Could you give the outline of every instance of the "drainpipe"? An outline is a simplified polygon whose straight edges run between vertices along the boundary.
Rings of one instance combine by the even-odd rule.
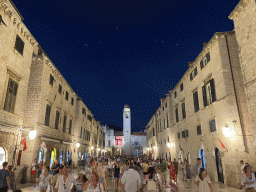
[[[241,114],[238,102],[236,90],[236,87],[233,74],[233,70],[231,62],[229,47],[227,39],[227,35],[225,35],[225,37],[227,48],[228,53],[229,61],[231,72],[232,79],[234,91],[236,103],[238,111],[239,120],[241,128],[242,135],[243,139],[244,151],[247,152],[248,152],[246,144],[246,137],[244,133],[244,130],[242,124]]]

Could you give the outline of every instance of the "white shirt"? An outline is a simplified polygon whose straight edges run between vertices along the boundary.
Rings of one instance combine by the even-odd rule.
[[[211,183],[211,181],[209,177],[207,176],[205,177],[203,181],[200,179],[198,175],[197,175],[195,179],[195,181],[199,181],[199,192],[211,192],[210,188],[208,183]]]
[[[248,184],[244,186],[246,187],[244,188],[254,188],[252,187],[256,188],[255,180],[255,176],[253,172],[252,175],[252,179],[249,179],[246,174],[243,174],[241,180],[242,184],[243,184],[247,182],[253,182],[254,180],[254,183],[249,185]]]
[[[32,170],[35,171],[36,169],[36,163],[32,163]]]
[[[51,174],[48,174],[48,176],[46,178],[44,174],[42,174],[41,173],[40,178],[39,186],[48,186],[49,180],[51,176]]]
[[[243,175],[244,174],[244,170],[245,164],[243,164],[241,168],[241,174]]]
[[[137,187],[137,183],[139,187],[140,185],[141,187],[141,179],[139,173],[133,169],[128,169],[130,170],[125,171],[121,179],[121,183],[125,185],[124,188],[125,186],[125,191],[128,192],[135,192],[139,191]]]
[[[91,183],[84,192],[104,192],[103,185],[104,184],[98,183],[98,184],[96,188],[94,190],[93,184]]]
[[[63,177],[63,175],[60,175],[57,180],[57,182],[55,188],[59,189],[58,190],[58,191],[65,192],[71,192],[71,190],[74,184],[75,185],[76,185],[76,181],[74,177],[70,174],[68,174],[68,178],[67,178],[66,182],[64,182]]]

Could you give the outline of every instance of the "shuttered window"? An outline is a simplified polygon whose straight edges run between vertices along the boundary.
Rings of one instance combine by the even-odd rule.
[[[180,91],[183,91],[184,87],[183,86],[183,82],[180,86]]]
[[[66,91],[65,99],[68,100],[69,96],[69,93]]]
[[[58,131],[59,121],[60,114],[57,110],[56,112],[56,116],[55,123],[55,129],[57,129]]]
[[[82,138],[82,128],[81,126],[80,134],[80,138]]]
[[[74,105],[74,98],[72,96],[71,101],[71,105]]]
[[[62,87],[59,83],[59,87],[58,91],[61,95],[62,91]]]
[[[14,79],[9,78],[8,86],[7,88],[5,102],[4,106],[4,110],[9,112],[14,113],[14,111],[16,100],[18,87],[18,83],[13,80]]]
[[[179,122],[178,107],[177,109],[176,107],[175,111],[176,119],[176,123]]]
[[[66,124],[67,116],[64,116],[63,125],[63,132],[66,132]]]
[[[197,75],[198,73],[197,70],[197,66],[190,74],[190,78],[191,82]]]
[[[166,115],[167,125],[167,129],[169,126],[168,115]]]
[[[70,120],[69,125],[69,134],[71,134],[72,130],[72,120]]]
[[[54,77],[50,74],[49,84],[53,86],[54,81]]]
[[[181,132],[177,133],[177,136],[179,140],[180,138],[180,133]]]
[[[193,93],[194,109],[195,113],[198,111],[199,111],[199,103],[198,96],[198,92],[197,91]]]
[[[200,61],[200,63],[201,71],[210,61],[210,53],[208,52],[204,58]]]
[[[23,55],[24,47],[24,43],[22,39],[17,35],[16,37],[15,48],[21,55]]]
[[[155,129],[153,127],[153,136],[155,136]]]
[[[216,95],[215,86],[214,79],[212,79],[202,87],[203,98],[204,106],[210,105],[212,103],[216,101]]]
[[[188,130],[184,130],[183,132],[182,130],[182,138],[186,138],[190,136],[189,135]]]
[[[216,132],[216,124],[215,119],[210,121],[209,122],[210,128],[210,132]]]
[[[177,92],[175,90],[174,94],[174,98],[178,97],[177,96]]]
[[[49,126],[50,121],[50,117],[51,107],[52,106],[46,105],[46,109],[45,118],[45,125],[48,126]]]
[[[202,135],[201,125],[198,125],[197,128],[197,135]]]
[[[185,103],[186,102],[182,103],[182,118],[185,119],[186,117],[186,111],[185,107]]]

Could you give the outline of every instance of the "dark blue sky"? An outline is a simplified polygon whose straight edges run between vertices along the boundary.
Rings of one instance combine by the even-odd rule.
[[[122,116],[123,108],[126,103],[130,104],[132,115],[132,131],[142,131],[160,104],[160,98],[173,88],[185,72],[189,61],[194,61],[203,48],[203,42],[208,42],[215,32],[228,31],[233,30],[233,22],[227,17],[240,0],[201,0],[161,0],[149,1],[127,0],[116,1],[108,0],[104,1],[90,0],[79,1],[75,0],[64,0],[42,1],[28,0],[24,1],[13,0],[24,18],[24,22],[30,31],[75,91],[81,98],[94,115],[95,119],[103,124],[116,125],[122,128]]]

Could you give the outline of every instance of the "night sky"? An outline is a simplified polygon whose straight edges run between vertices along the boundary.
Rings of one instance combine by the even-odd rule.
[[[131,106],[132,131],[144,130],[147,123],[160,105],[160,97],[164,97],[166,93],[174,87],[185,72],[189,61],[193,61],[202,50],[204,42],[208,42],[215,32],[232,31],[234,27],[232,21],[227,18],[240,0],[157,0],[153,1],[137,0],[122,0],[118,1],[108,0],[103,1],[95,0],[42,0],[13,0],[24,19],[25,24],[74,90],[83,100],[86,105],[92,112],[96,120],[108,125],[115,125],[122,128],[123,119],[122,118],[123,108],[126,103]]]

